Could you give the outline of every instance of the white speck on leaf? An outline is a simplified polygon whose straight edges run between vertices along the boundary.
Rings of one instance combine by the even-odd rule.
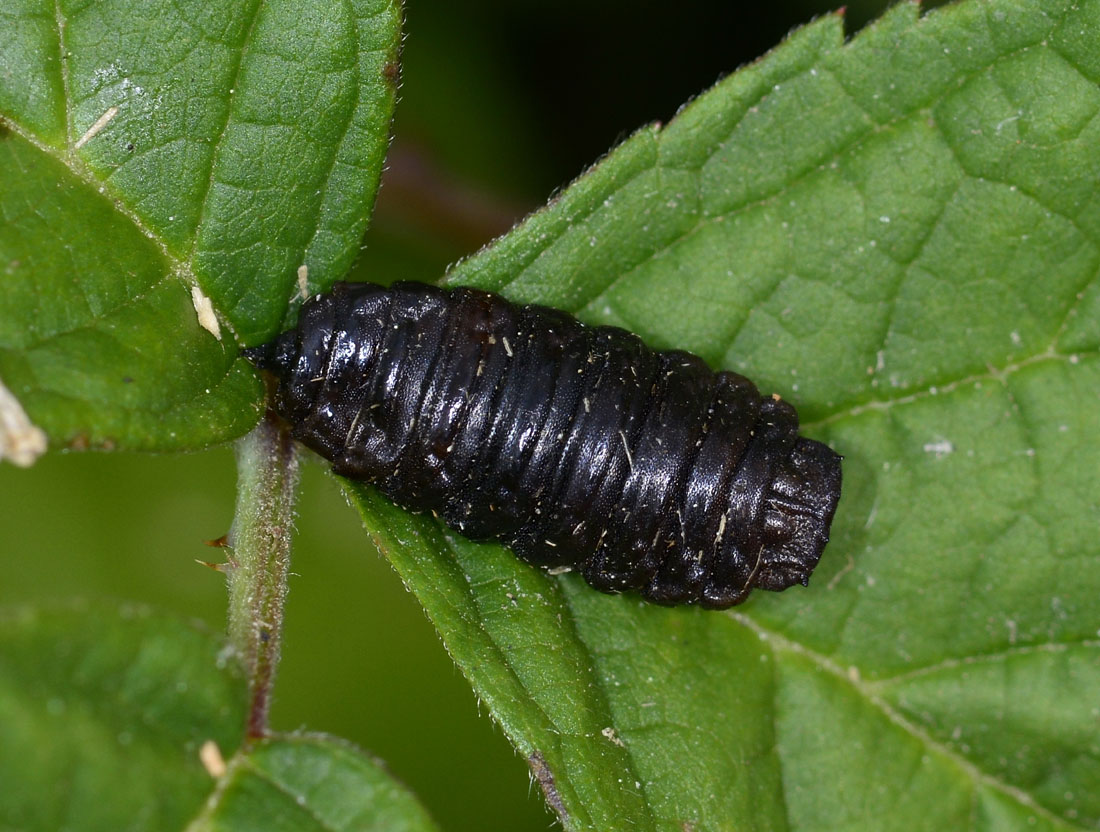
[[[617,735],[613,727],[607,727],[601,730],[601,734],[611,742],[621,747],[626,747],[622,741]]]
[[[944,439],[937,439],[939,440],[923,444],[923,450],[927,453],[931,453],[939,457],[952,453],[955,449],[951,441]]]
[[[220,326],[211,301],[197,286],[192,286],[191,294],[199,325],[211,333],[216,339],[221,340]]]
[[[200,760],[208,774],[212,777],[217,778],[224,776],[227,772],[227,765],[221,752],[217,744],[212,740],[206,740],[199,749],[199,754]]]
[[[44,431],[32,423],[20,403],[2,382],[0,382],[0,460],[7,458],[14,464],[21,467],[30,467],[47,449],[47,438]]]
[[[115,117],[119,111],[118,106],[112,106],[107,109],[87,130],[74,144],[74,149],[79,149],[98,134]]]
[[[297,279],[299,292],[303,301],[309,298],[308,283],[308,278],[309,272],[308,265],[304,264],[298,267],[297,272]]]

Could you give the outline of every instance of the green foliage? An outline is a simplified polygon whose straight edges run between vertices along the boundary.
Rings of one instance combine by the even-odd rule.
[[[404,514],[362,486],[347,486],[371,533],[436,623],[451,654],[520,752],[567,829],[927,829],[1063,829],[1100,827],[1098,494],[1100,346],[1100,1],[969,0],[925,16],[907,2],[845,44],[840,17],[824,17],[696,100],[666,127],[645,127],[512,233],[452,270],[448,279],[571,310],[590,322],[623,324],[656,346],[688,348],[795,402],[807,431],[845,454],[845,489],[830,545],[809,589],[754,597],[738,611],[669,610],[592,592],[576,576],[545,577],[500,548],[460,540],[429,519]],[[298,265],[308,264],[310,291],[326,286],[348,269],[373,200],[392,102],[398,11],[392,3],[217,3],[184,21],[177,3],[21,3],[0,13],[14,35],[0,46],[0,201],[0,376],[54,442],[159,449],[193,448],[240,434],[255,420],[260,386],[232,345],[261,341],[294,316]],[[0,823],[54,829],[54,811],[87,811],[88,828],[126,828],[117,736],[142,745],[133,790],[166,829],[192,818],[208,783],[193,751],[201,733],[231,751],[242,697],[184,627],[25,612],[0,625],[0,772],[27,800],[0,808]],[[366,758],[329,739],[292,737],[259,744],[237,756],[194,828],[431,828],[421,809]],[[51,800],[55,760],[95,780],[87,793],[113,796],[90,805]],[[192,725],[178,737],[103,721],[147,711],[159,702],[168,725]],[[221,343],[196,323],[191,287],[212,299],[223,327]],[[215,695],[163,704],[178,679]],[[140,650],[150,628],[159,633],[155,656]],[[119,109],[94,137],[78,142],[114,106]],[[88,668],[73,657],[106,655]],[[67,720],[49,719],[58,700]]]
[[[292,735],[265,740],[232,756],[211,798],[212,778],[201,762],[202,746],[212,742],[221,755],[229,756],[240,742],[246,698],[244,683],[220,657],[223,640],[175,618],[153,614],[141,607],[0,611],[0,723],[5,729],[0,749],[0,776],[4,784],[0,815],[3,828],[47,832],[63,828],[118,830],[187,829],[191,832],[222,830],[373,830],[425,832],[436,828],[414,798],[373,760],[343,741],[318,735]]]
[[[379,763],[343,741],[321,735],[291,735],[262,741],[230,762],[225,776],[219,782],[217,791],[199,818],[188,827],[186,832],[308,832],[431,832],[437,827],[406,789],[391,778]]]
[[[325,288],[349,269],[373,205],[394,104],[400,9],[397,0],[358,0],[337,6],[322,0],[225,0],[188,11],[170,0],[89,3],[18,0],[0,13],[6,35],[0,44],[0,214],[0,268],[5,268],[0,313],[0,377],[54,444],[148,450],[192,449],[239,436],[258,418],[262,388],[233,345],[262,342],[279,330],[303,294]],[[221,324],[220,340],[198,325],[191,288],[211,299]],[[299,290],[298,268],[308,267],[305,289]]]
[[[0,802],[0,829],[49,832],[61,829],[120,830],[180,829],[197,812],[210,792],[212,780],[200,763],[200,746],[211,740],[228,756],[240,741],[246,700],[244,681],[218,666],[222,640],[175,618],[153,614],[141,607],[48,609],[8,609],[0,611],[0,780],[4,785]]]
[[[470,544],[393,508],[361,487],[351,489],[367,525],[436,622],[451,653],[533,768],[570,829],[606,829],[627,815],[638,829],[820,829],[1091,828],[1100,823],[1100,727],[1095,720],[1100,574],[1096,568],[1100,420],[1097,416],[1100,215],[1097,211],[1100,4],[966,3],[923,17],[905,3],[845,45],[840,18],[823,19],[695,101],[667,127],[642,130],[511,235],[453,270],[448,279],[575,311],[588,321],[625,325],[655,345],[685,347],[746,374],[798,404],[807,431],[845,453],[845,490],[829,547],[808,591],[754,598],[736,613],[657,609],[631,597],[599,597],[572,575],[549,579],[497,548]]]

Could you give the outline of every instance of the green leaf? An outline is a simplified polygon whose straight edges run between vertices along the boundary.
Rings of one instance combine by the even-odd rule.
[[[118,608],[14,609],[0,611],[0,784],[0,829],[28,832],[78,829],[82,832],[180,828],[200,808],[214,784],[200,762],[200,746],[211,740],[227,755],[234,750],[244,729],[246,693],[243,681],[217,666],[222,641],[175,618],[153,614],[143,608],[124,606]]]
[[[220,0],[210,3],[15,0],[0,10],[0,290],[0,377],[54,444],[164,450],[195,448],[243,434],[257,419],[263,387],[233,345],[261,343],[284,326],[304,294],[326,288],[346,272],[357,252],[377,188],[394,101],[400,13],[399,0],[354,0],[338,5],[321,0]],[[220,325],[220,340],[198,324],[192,289],[211,300]]]
[[[321,735],[290,735],[262,741],[231,760],[216,792],[200,816],[188,828],[188,832],[249,832],[306,832],[313,829],[322,832],[421,832],[437,828],[416,799],[375,760],[345,741]]]
[[[454,269],[448,279],[575,311],[588,322],[622,324],[655,346],[688,348],[797,404],[807,432],[844,453],[845,489],[829,546],[808,590],[755,594],[744,607],[725,613],[656,607],[594,592],[575,576],[546,577],[499,548],[462,541],[428,519],[404,514],[363,486],[348,486],[367,526],[433,618],[450,652],[521,753],[568,829],[902,829],[1083,829],[1100,827],[1100,580],[1097,520],[1100,515],[1100,279],[1100,1],[970,0],[924,15],[906,2],[846,43],[837,15],[805,27],[763,60],[726,78],[665,126],[642,129],[516,231]]]

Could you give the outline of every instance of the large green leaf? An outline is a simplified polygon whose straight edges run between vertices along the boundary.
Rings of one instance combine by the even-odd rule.
[[[257,418],[262,387],[233,344],[261,342],[280,329],[302,297],[298,267],[307,266],[305,291],[324,289],[347,270],[356,253],[376,192],[394,101],[400,0],[266,0],[79,2],[75,0],[15,0],[0,7],[0,308],[0,378],[54,443],[159,450],[193,448],[242,434]],[[220,341],[198,323],[191,290],[209,299],[221,326]]]
[[[246,691],[243,681],[217,665],[223,641],[174,618],[152,614],[142,607],[39,610],[24,608],[0,611],[0,784],[0,829],[27,832],[70,830],[112,832],[179,829],[197,812],[213,788],[213,781],[199,760],[201,746],[211,740],[227,755],[234,750],[244,731]]]
[[[91,607],[0,609],[0,829],[24,832],[67,830],[115,832],[183,829],[201,832],[217,830],[373,830],[427,832],[435,828],[425,810],[379,763],[344,741],[319,735],[291,735],[263,740],[233,753],[245,732],[247,691],[234,662],[224,662],[224,640],[175,618],[130,605],[115,608]]]
[[[321,735],[291,735],[264,740],[231,760],[216,792],[198,818],[187,829],[192,832],[364,832],[431,832],[437,828],[415,798],[389,775],[380,764],[346,742]]]
[[[526,224],[452,271],[450,279],[575,311],[588,322],[624,324],[658,347],[680,346],[747,375],[798,405],[806,431],[844,453],[845,488],[830,544],[809,589],[757,595],[736,611],[669,610],[592,592],[576,576],[545,577],[498,547],[471,544],[355,485],[349,489],[369,528],[439,627],[449,650],[522,754],[568,829],[1100,829],[1100,541],[1100,279],[1100,1],[972,0],[921,16],[916,4],[904,3],[847,44],[836,15],[802,29],[765,59],[728,77],[666,126],[642,129]]]

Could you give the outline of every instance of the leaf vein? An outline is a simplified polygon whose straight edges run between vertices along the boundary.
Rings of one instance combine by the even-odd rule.
[[[1094,357],[1100,353],[1097,349],[1078,351],[1071,354],[1064,354],[1048,350],[1025,358],[1000,368],[990,367],[984,372],[977,373],[940,385],[934,385],[890,398],[870,400],[836,411],[819,419],[803,422],[802,427],[808,430],[816,430],[828,425],[871,411],[887,411],[896,406],[910,404],[934,396],[941,396],[980,382],[1002,379],[1032,365],[1048,361],[1061,361],[1073,364],[1077,363],[1081,357]]]
[[[1026,656],[1047,653],[1064,653],[1076,648],[1096,649],[1100,650],[1100,639],[1088,638],[1081,638],[1054,642],[1046,642],[1017,646],[1010,646],[994,651],[950,658],[931,664],[909,669],[903,672],[874,678],[865,683],[870,690],[885,690],[897,684],[948,670],[986,663],[1000,663],[1016,656]]]
[[[66,140],[67,148],[71,153],[74,142],[73,133],[73,118],[70,86],[68,56],[65,37],[65,32],[67,21],[63,13],[60,0],[54,0],[55,21],[58,33],[59,55],[59,70],[62,87],[62,95],[64,103]]]
[[[762,625],[746,614],[727,610],[729,616],[757,634],[776,649],[803,656],[820,669],[830,674],[851,687],[870,705],[882,713],[886,719],[913,737],[926,747],[951,760],[970,777],[975,786],[980,784],[992,788],[1062,828],[1069,829],[1084,828],[1072,825],[1049,809],[1036,801],[1029,793],[985,771],[950,747],[932,737],[926,730],[914,723],[876,694],[875,690],[865,682],[854,679],[827,657],[806,646]]]
[[[197,195],[197,200],[201,206],[199,216],[192,239],[192,259],[193,261],[208,207],[210,192],[213,187],[217,170],[218,154],[233,118],[234,98],[232,94],[238,85],[243,64],[265,0],[253,0],[246,29],[239,48],[237,50],[225,93],[227,98],[224,117],[218,136],[211,144],[209,154],[209,174],[205,179],[202,193]]]

